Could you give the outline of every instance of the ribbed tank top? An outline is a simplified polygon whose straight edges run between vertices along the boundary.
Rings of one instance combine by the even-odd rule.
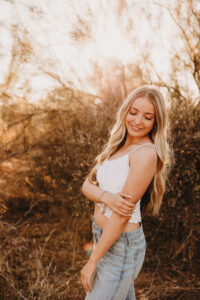
[[[122,192],[124,186],[130,169],[129,164],[129,155],[136,150],[141,147],[146,145],[150,145],[154,146],[157,151],[156,145],[151,143],[146,143],[138,146],[129,152],[115,159],[109,160],[105,159],[102,164],[98,166],[97,171],[96,178],[99,184],[100,189],[114,194],[117,193]],[[141,221],[140,203],[141,199],[137,201],[135,209],[130,218],[128,223],[137,223]],[[102,214],[109,218],[112,214],[112,210],[111,210],[105,205],[101,203],[96,204],[100,206],[100,210]]]

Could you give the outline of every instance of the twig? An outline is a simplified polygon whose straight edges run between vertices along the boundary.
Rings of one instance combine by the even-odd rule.
[[[32,210],[39,202],[46,201],[46,199],[41,199],[37,201],[36,201],[25,213],[16,223],[12,224],[5,222],[0,220],[0,224],[1,223],[8,226],[12,227],[16,228],[15,227],[19,225],[23,218],[27,216]]]
[[[181,251],[182,253],[183,248],[184,249],[188,242],[190,237],[191,237],[192,233],[193,233],[193,229],[191,229],[189,233],[180,246],[176,251],[174,257],[176,258]]]
[[[155,276],[158,270],[160,263],[160,259],[158,259],[158,261],[157,266],[152,278],[149,289],[147,292],[145,296],[148,296],[150,294],[154,279],[155,279]]]
[[[28,300],[28,299],[24,297],[20,291],[15,288],[15,287],[11,282],[4,274],[0,273],[0,277],[4,278],[9,284],[12,289],[22,298],[20,299],[27,300]]]
[[[33,204],[29,209],[30,210],[27,210],[25,214],[14,224],[15,226],[19,225],[19,224],[23,218],[27,216],[36,205],[40,202],[45,201],[45,199],[41,199],[39,200],[34,203]]]
[[[155,238],[155,237],[157,234],[160,228],[164,222],[166,218],[163,218],[162,222],[160,222],[160,223],[157,227],[149,243],[148,244],[149,247],[150,245]]]
[[[176,291],[175,290],[181,291],[181,290],[185,291],[189,291],[192,290],[193,291],[200,290],[200,287],[184,287],[179,286],[175,287],[170,287],[170,290]],[[169,288],[163,288],[163,290],[169,290]]]
[[[5,222],[1,220],[0,219],[0,223],[7,226],[14,228],[15,228],[14,224],[12,224]]]

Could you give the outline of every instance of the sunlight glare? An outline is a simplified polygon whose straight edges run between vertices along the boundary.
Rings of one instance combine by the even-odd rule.
[[[98,55],[98,56],[106,58],[114,58],[119,59],[122,63],[126,63],[131,60],[133,59],[133,49],[131,43],[129,43],[128,39],[124,37],[120,31],[116,27],[111,24],[110,23],[106,30],[103,26],[98,26],[98,27],[95,34],[95,47],[97,51]]]

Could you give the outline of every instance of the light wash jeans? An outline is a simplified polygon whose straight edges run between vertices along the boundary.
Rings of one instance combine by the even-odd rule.
[[[143,231],[142,222],[139,228],[131,232],[123,232],[118,239],[109,249],[104,255],[97,263],[97,267],[92,279],[92,288],[90,292],[86,294],[85,300],[135,300],[134,281],[140,271],[143,264],[146,250],[146,242],[145,237]],[[92,216],[92,222],[93,242],[95,246],[104,230],[97,225],[94,219],[94,216]]]

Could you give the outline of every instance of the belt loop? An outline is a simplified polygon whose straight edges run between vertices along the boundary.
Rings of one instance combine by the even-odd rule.
[[[126,240],[127,242],[127,246],[129,246],[129,240],[127,234],[125,233]]]

